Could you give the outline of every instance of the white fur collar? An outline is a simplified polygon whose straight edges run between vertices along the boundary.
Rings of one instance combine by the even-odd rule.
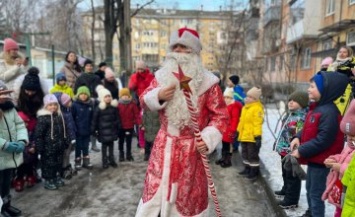
[[[212,73],[206,70],[203,74],[203,79],[201,85],[198,90],[198,96],[202,95],[205,92],[212,86],[215,84],[217,84],[219,81],[219,79]],[[157,78],[158,83],[160,83],[160,78],[162,78],[166,76],[166,71],[164,70],[158,70],[155,74],[156,80]]]
[[[42,116],[48,115],[52,115],[52,113],[46,109],[42,108],[43,109],[38,110],[37,115],[37,117]],[[59,108],[58,109],[58,114],[61,114],[61,112]]]
[[[107,104],[103,102],[100,102],[99,104],[99,108],[102,110],[106,109],[107,108]],[[110,105],[116,108],[118,105],[118,101],[115,99],[111,101]]]

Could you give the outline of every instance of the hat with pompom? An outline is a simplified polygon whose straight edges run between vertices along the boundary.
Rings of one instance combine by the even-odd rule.
[[[171,35],[169,43],[169,47],[171,51],[172,51],[175,45],[180,44],[192,49],[193,52],[196,53],[200,53],[201,49],[202,51],[202,45],[199,36],[198,32],[196,30],[184,27],[185,28],[181,28],[178,30],[173,32]]]
[[[107,89],[102,85],[98,85],[96,88],[96,91],[98,95],[98,99],[101,103],[102,101],[103,103],[105,96],[109,95],[112,96],[110,91]]]
[[[22,83],[21,88],[32,91],[37,91],[41,89],[40,79],[38,75],[39,75],[39,69],[36,67],[32,67],[28,69],[28,73],[26,74]]]

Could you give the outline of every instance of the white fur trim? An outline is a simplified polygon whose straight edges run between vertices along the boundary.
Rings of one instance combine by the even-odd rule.
[[[43,109],[38,110],[37,115],[37,117],[47,115],[52,115],[52,113],[46,109],[42,108]],[[58,105],[58,112],[57,110],[58,114],[61,114],[61,111]]]
[[[165,102],[162,104],[159,103],[158,94],[161,89],[161,87],[158,87],[146,93],[143,98],[146,105],[149,109],[149,110],[154,111],[160,110],[166,107],[167,102]]]
[[[218,129],[212,126],[208,126],[201,131],[201,136],[203,141],[204,141],[208,148],[208,153],[206,154],[209,154],[213,152],[218,144],[220,143],[222,139],[222,135]]]
[[[107,104],[104,102],[100,102],[98,106],[100,109],[101,110],[103,110],[107,108]],[[111,101],[110,106],[115,107],[119,106],[118,105],[118,101],[115,99]]]
[[[168,202],[173,203],[177,202],[176,201],[177,195],[178,186],[178,183],[172,183],[172,186],[170,194],[170,201]]]
[[[188,31],[184,31],[180,38],[179,35],[178,31],[174,31],[171,35],[169,43],[169,47],[171,51],[173,50],[173,46],[177,44],[181,44],[186,46],[190,48],[196,53],[200,53],[200,52],[202,49],[202,45],[199,38],[194,35],[190,32]]]
[[[208,71],[204,71],[206,72],[203,75],[203,79],[201,85],[201,86],[198,91],[198,96],[200,96],[204,93],[212,86],[218,83],[219,81],[219,79],[212,73]]]

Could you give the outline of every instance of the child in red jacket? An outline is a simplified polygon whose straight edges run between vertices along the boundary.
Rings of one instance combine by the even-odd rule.
[[[238,126],[240,114],[243,106],[239,101],[235,101],[233,98],[233,90],[226,90],[224,94],[224,99],[227,105],[228,112],[230,117],[230,121],[228,125],[227,131],[223,134],[222,143],[222,157],[220,160],[216,161],[216,164],[220,164],[220,166],[224,168],[229,167],[233,164],[231,164],[231,160],[233,149],[233,148],[231,144],[235,139],[237,126]]]
[[[119,162],[125,161],[124,149],[123,145],[126,140],[126,160],[130,161],[134,161],[131,151],[132,136],[133,134],[135,124],[141,126],[141,121],[138,107],[132,99],[132,97],[128,88],[122,88],[119,93],[119,98],[118,109],[121,122],[122,128],[119,132]]]

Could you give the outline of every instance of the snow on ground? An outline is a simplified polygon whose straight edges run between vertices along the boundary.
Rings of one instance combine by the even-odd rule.
[[[267,122],[265,119],[263,126],[263,143],[260,152],[260,157],[265,165],[265,169],[270,173],[269,177],[265,176],[266,180],[270,186],[273,191],[280,190],[283,184],[281,168],[281,162],[280,157],[277,152],[273,151],[273,144],[275,140],[267,126]],[[305,181],[302,181],[302,187],[300,199],[298,208],[291,210],[286,210],[287,215],[291,217],[301,216],[305,211],[308,207],[307,203],[306,194]],[[273,106],[267,106],[267,112],[269,124],[273,132],[283,111],[278,111],[275,107],[271,108]],[[325,202],[326,206],[326,217],[332,217],[335,209],[335,207],[327,202]]]

